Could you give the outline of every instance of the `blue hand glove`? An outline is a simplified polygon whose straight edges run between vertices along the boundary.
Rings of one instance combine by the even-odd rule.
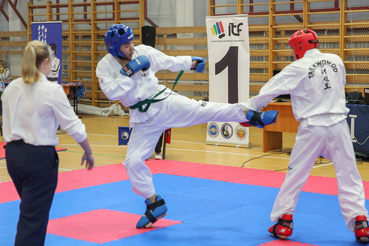
[[[203,57],[192,56],[192,61],[197,61],[196,70],[196,71],[200,73],[204,71],[206,63],[205,59],[201,58]]]
[[[246,119],[250,122],[245,122],[252,126],[254,126],[262,129],[265,125],[268,125],[273,123],[277,121],[278,113],[278,111],[273,110],[260,113],[259,113],[255,111],[249,110],[246,115]]]
[[[132,59],[128,64],[123,67],[120,71],[121,74],[126,76],[130,77],[135,73],[140,70],[145,71],[149,69],[150,67],[150,61],[146,56],[142,55]]]

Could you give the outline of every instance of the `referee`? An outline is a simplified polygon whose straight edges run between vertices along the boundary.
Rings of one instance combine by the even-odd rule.
[[[65,94],[61,85],[49,82],[46,77],[52,69],[52,52],[48,45],[39,41],[31,41],[26,45],[22,65],[22,77],[15,80],[8,85],[1,98],[3,105],[3,136],[6,143],[6,156],[7,168],[21,199],[20,208],[20,213],[15,241],[15,246],[40,246],[44,245],[49,214],[57,184],[59,159],[54,146],[59,144],[56,132],[59,125],[80,144],[84,151],[81,166],[85,163],[88,170],[92,169],[94,165],[94,159],[84,125],[74,112]]]

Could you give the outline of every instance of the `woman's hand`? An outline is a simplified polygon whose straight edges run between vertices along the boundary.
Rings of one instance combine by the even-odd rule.
[[[92,170],[94,166],[94,156],[91,154],[84,153],[84,156],[83,154],[81,165],[83,165],[86,161],[86,166],[87,170]]]

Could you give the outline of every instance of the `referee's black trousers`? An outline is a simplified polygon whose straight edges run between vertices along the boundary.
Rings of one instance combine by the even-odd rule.
[[[160,137],[158,142],[155,148],[155,153],[161,153],[161,150],[163,141],[163,137],[165,133],[165,131]]]
[[[8,171],[13,181],[17,191],[21,199],[20,208],[20,212],[15,242],[15,246],[43,246],[45,242],[46,231],[49,218],[49,213],[57,184],[59,159],[54,146],[34,146],[26,143],[22,140],[10,142],[6,146],[6,159]]]

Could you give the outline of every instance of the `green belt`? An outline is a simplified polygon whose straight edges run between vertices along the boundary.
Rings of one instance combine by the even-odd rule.
[[[165,91],[168,87],[165,88],[159,92],[153,97],[152,98],[141,101],[129,107],[131,109],[137,109],[138,107],[139,112],[147,112],[147,111],[152,103],[160,102],[160,101],[164,100],[171,95],[177,82],[184,72],[185,71],[181,70],[176,79],[173,85],[172,90],[169,95],[164,98],[160,99],[154,99],[158,96]]]

